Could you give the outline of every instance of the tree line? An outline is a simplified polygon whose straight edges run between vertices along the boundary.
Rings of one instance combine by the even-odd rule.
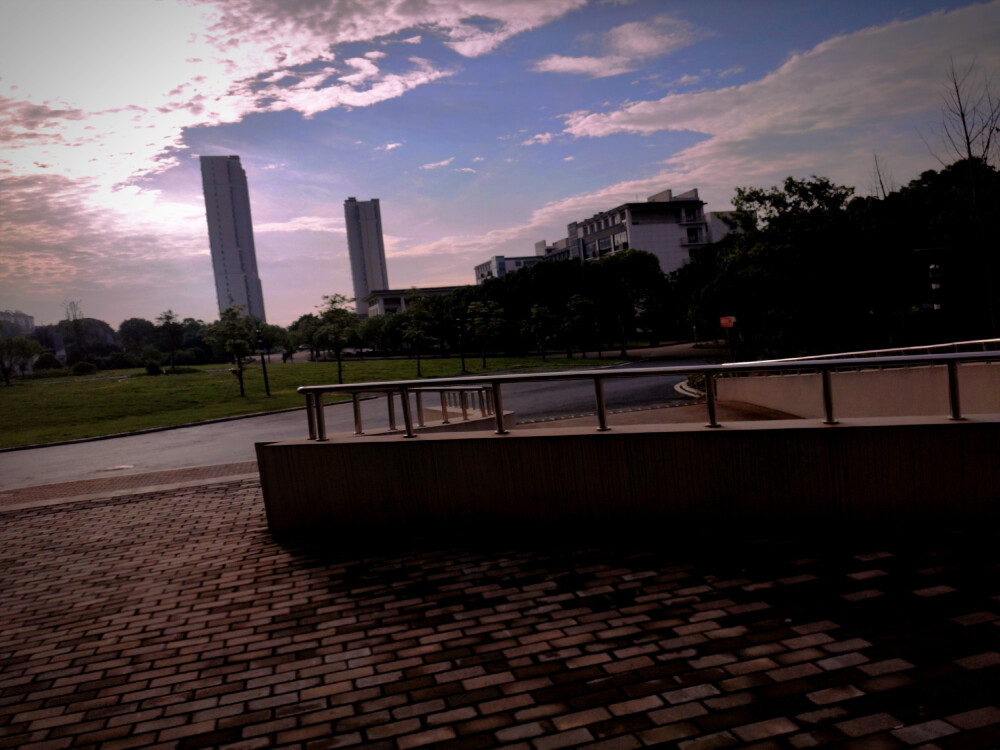
[[[915,345],[998,336],[1000,324],[1000,256],[996,228],[1000,223],[1000,172],[984,158],[973,156],[927,172],[903,187],[863,197],[823,177],[787,178],[780,186],[735,188],[734,210],[727,219],[732,231],[718,242],[694,250],[689,264],[666,276],[654,256],[637,248],[592,260],[547,261],[443,295],[429,296],[412,289],[405,311],[358,319],[345,295],[326,295],[315,312],[302,315],[287,328],[262,323],[231,308],[211,324],[165,311],[154,321],[131,317],[114,330],[107,323],[83,316],[79,303],[67,303],[65,321],[37,328],[31,337],[5,335],[0,340],[4,380],[37,356],[34,369],[63,366],[52,354],[61,339],[69,366],[88,368],[145,367],[151,372],[210,362],[239,361],[252,351],[310,350],[311,358],[329,357],[341,364],[346,356],[401,355],[420,359],[427,356],[459,356],[479,356],[485,368],[488,353],[576,356],[609,350],[623,355],[632,344],[721,338],[720,317],[737,321],[730,333],[734,355],[745,359]]]

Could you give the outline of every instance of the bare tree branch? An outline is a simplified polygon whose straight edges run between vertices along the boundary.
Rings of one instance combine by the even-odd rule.
[[[963,70],[958,69],[952,59],[949,71],[949,78],[942,104],[941,135],[947,147],[957,159],[979,160],[989,165],[996,156],[997,144],[1000,133],[1000,95],[994,92],[992,79],[973,62]]]

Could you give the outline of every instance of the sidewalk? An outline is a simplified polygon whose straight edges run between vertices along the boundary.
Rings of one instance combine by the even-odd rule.
[[[611,538],[597,548],[556,536],[539,548],[512,539],[500,549],[458,539],[446,547],[416,540],[406,547],[351,549],[349,539],[331,539],[322,550],[277,542],[268,534],[257,480],[202,480],[196,485],[0,513],[0,747],[35,748],[386,748],[637,748],[651,745],[684,748],[1000,748],[1000,544],[976,534],[937,529],[928,537],[829,540],[813,529],[803,541],[776,528],[767,539],[722,540],[709,530],[665,529],[658,545]]]

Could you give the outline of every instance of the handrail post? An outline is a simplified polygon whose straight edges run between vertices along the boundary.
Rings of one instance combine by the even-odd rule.
[[[607,422],[607,416],[603,380],[599,377],[595,377],[594,380],[596,404],[599,425],[596,431],[610,431]]]
[[[306,406],[309,440],[316,440],[317,436],[316,425],[316,419],[314,409],[314,402],[315,398],[312,393],[305,393],[306,402]]]
[[[504,426],[502,401],[501,386],[497,380],[491,383],[495,412],[496,434],[503,435],[508,433]]]
[[[395,415],[394,392],[392,391],[387,391],[388,418],[389,420],[389,431],[397,431]]]
[[[418,421],[418,427],[425,427],[422,393],[419,389],[416,393],[416,398]]]
[[[478,399],[478,404],[480,412],[481,417],[484,418],[487,416],[486,401],[483,388],[478,388],[476,392]]]
[[[831,425],[839,424],[833,414],[833,405],[832,386],[830,368],[825,367],[821,369],[822,389],[823,404],[825,417],[824,424]]]
[[[468,398],[466,390],[462,390],[459,394],[463,421],[468,421]]]
[[[705,384],[706,402],[708,414],[708,422],[705,427],[716,428],[721,427],[720,423],[717,421],[716,408],[715,375],[711,373],[705,373]]]
[[[404,386],[400,386],[400,392],[401,404],[404,422],[405,433],[404,437],[413,439],[416,435],[413,430],[413,424],[410,404],[409,399],[409,390]]]
[[[357,391],[352,394],[352,404],[355,428],[355,435],[363,435],[363,427],[361,411],[360,395]]]
[[[450,424],[448,416],[447,400],[446,395],[446,391],[442,390],[440,392],[441,407],[442,417],[442,424]]]
[[[947,362],[949,399],[951,414],[949,419],[959,421],[965,420],[961,413],[957,364],[956,360]]]
[[[316,423],[317,429],[317,441],[327,441],[324,409],[323,404],[323,394],[319,391],[315,396]]]

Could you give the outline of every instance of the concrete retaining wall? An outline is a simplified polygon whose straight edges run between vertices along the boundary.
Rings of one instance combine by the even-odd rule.
[[[834,372],[831,377],[835,417],[883,417],[917,415],[941,416],[950,414],[946,366],[928,366],[896,369]],[[821,377],[817,372],[799,375],[779,375],[718,378],[716,393],[720,400],[751,403],[805,418],[823,418]],[[961,406],[963,415],[1000,413],[1000,364],[961,364],[958,368]]]
[[[665,525],[676,535],[678,529],[742,523],[863,524],[905,524],[911,521],[997,520],[1000,489],[1000,414],[962,422],[919,419],[846,420],[836,427],[809,420],[735,423],[716,430],[694,425],[620,427],[606,433],[580,429],[541,429],[500,436],[492,434],[435,434],[406,439],[397,436],[339,437],[326,442],[294,441],[256,444],[268,522],[273,532],[383,532],[395,529],[564,529],[579,525],[625,524],[645,531]]]

